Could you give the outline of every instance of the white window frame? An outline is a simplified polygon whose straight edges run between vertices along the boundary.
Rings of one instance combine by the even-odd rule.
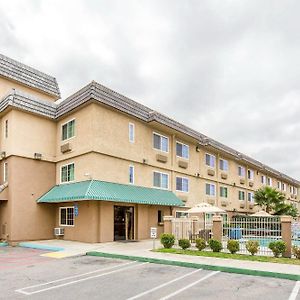
[[[267,183],[267,176],[265,175],[261,175],[261,184],[264,185],[268,184]],[[264,180],[262,180],[263,179],[264,177]]]
[[[254,179],[254,170],[250,169],[248,169],[247,172],[247,176],[248,180],[253,181]],[[250,173],[250,177],[249,175]]]
[[[253,203],[254,203],[254,193],[252,192],[248,192],[248,197],[247,198],[248,202]],[[249,195],[251,195],[250,199],[251,197],[250,201],[249,199]]]
[[[176,176],[175,181],[175,187],[177,192],[189,193],[187,192],[189,192],[189,178],[186,177]],[[187,191],[182,190],[178,190],[177,187],[177,178],[180,178],[181,180],[185,180],[183,179],[187,180]],[[182,185],[183,187],[183,184]]]
[[[76,118],[73,118],[62,124],[61,125],[61,142],[65,142],[72,139],[76,137]],[[63,138],[63,126],[73,121],[74,121],[75,121],[74,124],[74,136],[64,139]]]
[[[219,160],[219,166],[220,170],[222,170],[224,172],[228,172],[229,170],[229,161],[225,159],[221,158]],[[223,165],[224,167],[224,162],[228,163],[227,164],[227,169],[226,170],[221,168],[221,161],[223,161]]]
[[[165,173],[160,171],[154,170],[153,173],[152,182],[153,180],[152,184],[153,182],[153,187],[159,189],[169,190],[170,184],[170,177],[168,173]],[[154,186],[154,173],[158,173],[162,175],[167,175],[168,181],[167,188],[161,187],[162,186],[158,187]],[[160,185],[163,185],[161,184],[162,182],[162,176],[161,179]]]
[[[220,186],[220,197],[223,198],[227,199],[228,197],[228,187],[224,186]],[[226,189],[227,190],[226,195],[227,193],[226,197],[222,195],[221,190],[222,189]]]
[[[238,168],[238,176],[244,178],[246,177],[246,168],[243,166],[239,165]],[[244,171],[244,175],[241,174],[240,176],[240,169],[242,174],[242,170],[244,170],[243,173]]]
[[[4,162],[3,167],[3,180],[4,184],[6,182],[8,182],[8,163],[6,162]]]
[[[246,196],[245,191],[241,190],[239,190],[238,193],[238,200],[241,201],[245,201]],[[240,193],[243,193],[244,197],[244,199],[240,199]]]
[[[133,165],[129,165],[129,184],[134,184],[135,182],[135,169]],[[132,182],[130,182],[130,171],[132,168]]]
[[[8,138],[9,132],[9,121],[7,118],[5,121],[4,130],[4,134],[5,138]]]
[[[212,154],[208,153],[205,153],[205,165],[210,168],[215,169],[216,167],[216,156]],[[214,158],[214,166],[208,165],[206,159],[206,157],[207,155]],[[211,160],[210,161],[211,163]]]
[[[156,132],[153,132],[152,137],[152,146],[154,150],[160,151],[165,153],[169,153],[169,148],[170,144],[169,141],[169,137],[168,137]],[[166,138],[168,142],[167,141],[168,145],[167,150],[168,151],[162,150],[162,141],[160,144],[160,149],[155,148],[154,145],[154,135],[157,135],[161,137]]]
[[[271,177],[267,177],[267,184],[268,186],[272,186],[273,182],[273,181]]]
[[[205,192],[206,196],[212,197],[216,197],[216,192],[217,194],[216,188],[216,184],[212,183],[207,183],[206,181],[205,186]],[[213,195],[211,194],[208,195],[206,192],[207,191],[206,188],[207,185],[210,185],[210,193],[211,191],[211,186],[214,186],[214,194]]]
[[[287,190],[287,184],[283,182],[282,183],[282,191],[286,192]]]
[[[73,206],[69,206],[65,207],[59,207],[59,226],[66,227],[74,227],[75,225],[75,207]],[[61,224],[61,211],[62,209],[66,209],[67,210],[68,208],[72,208],[73,210],[73,225]],[[67,221],[67,212],[66,214],[66,223]]]
[[[278,181],[277,183],[277,187],[280,191],[282,188],[282,182]]]
[[[189,152],[190,148],[189,145],[183,143],[178,141],[177,140],[175,144],[176,150],[175,148],[176,156],[181,158],[183,159],[187,159],[188,161],[189,157]],[[185,157],[177,155],[177,144],[179,144],[183,146],[186,146],[188,151],[187,152],[187,157]]]
[[[128,127],[129,141],[131,143],[135,143],[135,124],[130,122],[129,123]],[[131,137],[131,129],[132,131],[132,140]]]
[[[71,162],[60,166],[60,184],[62,184],[71,183],[75,181],[75,163],[73,162]],[[62,168],[69,165],[73,165],[72,164],[74,165],[74,180],[70,181],[68,181],[62,182]]]

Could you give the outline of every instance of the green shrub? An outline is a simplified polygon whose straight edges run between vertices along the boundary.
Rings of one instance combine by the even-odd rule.
[[[227,249],[231,252],[229,253],[234,254],[240,250],[240,248],[239,241],[235,240],[228,240],[227,245]]]
[[[206,241],[202,238],[197,238],[195,242],[196,242],[196,248],[200,251],[201,251],[206,248]]]
[[[179,244],[180,247],[184,250],[185,250],[191,246],[191,244],[189,240],[187,239],[180,239],[178,244]]]
[[[175,240],[175,236],[172,234],[164,233],[160,235],[160,240],[161,244],[165,247],[163,248],[172,248],[173,244],[174,246]]]
[[[258,252],[259,248],[259,242],[255,240],[248,240],[246,243],[246,247],[247,251],[251,253],[251,255],[255,255]]]
[[[300,259],[300,247],[296,246],[293,246],[292,249],[292,251],[294,255],[297,259]]]
[[[276,241],[270,242],[268,246],[272,251],[274,255],[274,257],[278,257],[283,254],[286,250],[287,246],[286,248],[286,243],[283,241],[280,240]]]
[[[212,250],[214,252],[219,252],[223,249],[222,244],[220,241],[214,239],[210,239],[208,242],[209,246]]]

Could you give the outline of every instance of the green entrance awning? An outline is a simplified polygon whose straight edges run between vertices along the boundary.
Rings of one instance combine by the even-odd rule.
[[[38,203],[56,203],[76,201],[91,200],[111,201],[116,202],[132,203],[153,205],[176,206],[183,206],[183,203],[173,192],[154,188],[149,188],[131,185],[122,184],[93,180],[86,181],[57,185],[37,200]]]

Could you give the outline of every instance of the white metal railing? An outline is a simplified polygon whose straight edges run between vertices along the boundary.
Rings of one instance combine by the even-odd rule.
[[[246,245],[247,241],[252,240],[258,241],[259,245],[259,250],[258,255],[272,255],[272,251],[268,247],[269,243],[277,240],[281,240],[282,236],[281,231],[281,222],[279,217],[264,217],[244,216],[240,216],[234,218],[227,223],[223,225],[223,246],[225,250],[227,247],[227,241],[230,239],[238,240],[240,245],[240,249],[239,253],[250,254],[246,249]]]
[[[300,246],[300,222],[292,222],[291,226],[292,242],[293,245]]]

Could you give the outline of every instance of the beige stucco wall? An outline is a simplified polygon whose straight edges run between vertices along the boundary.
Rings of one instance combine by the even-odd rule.
[[[78,201],[76,202],[71,202],[58,204],[56,206],[56,217],[55,226],[58,227],[64,228],[65,233],[63,239],[70,240],[94,243],[99,242],[110,242],[114,240],[114,206],[130,206],[134,207],[134,237],[138,240],[150,238],[150,227],[157,227],[159,236],[163,232],[163,228],[162,224],[158,224],[157,220],[158,210],[162,211],[163,215],[170,215],[170,207],[160,206],[142,205],[101,201]],[[75,217],[74,226],[61,226],[59,223],[59,207],[67,207],[74,206],[74,203],[76,203],[78,207],[78,216]]]
[[[53,231],[55,220],[55,209],[53,205],[41,205],[36,203],[36,199],[50,189],[55,183],[55,164],[12,156],[7,159],[9,171],[9,176],[8,180],[9,186],[9,191],[8,208],[10,216],[7,220],[8,225],[9,239],[11,241],[45,239],[53,238]]]
[[[250,208],[247,199],[247,192],[253,192],[262,186],[260,180],[262,173],[254,167],[233,159],[228,154],[219,152],[208,147],[200,147],[200,152],[196,151],[196,142],[188,137],[154,123],[149,124],[101,105],[93,103],[60,120],[57,129],[57,156],[58,160],[57,169],[57,184],[60,180],[60,168],[64,163],[75,162],[75,182],[88,179],[84,174],[90,174],[92,178],[122,183],[128,183],[128,167],[132,164],[135,168],[135,184],[149,187],[153,187],[153,171],[159,171],[169,174],[169,188],[186,202],[186,206],[193,206],[197,203],[214,199],[211,203],[230,211],[234,209],[240,212],[255,212],[258,208]],[[76,122],[75,137],[69,140],[72,144],[73,150],[67,154],[60,154],[61,125],[74,117]],[[153,131],[169,137],[169,153],[162,152],[153,148]],[[185,160],[176,156],[176,140],[190,146],[189,159]],[[190,189],[188,193],[176,192],[176,176],[189,178]],[[205,163],[205,153],[216,155],[215,176],[208,175],[208,167]],[[228,179],[222,179],[219,164],[220,158],[228,159],[229,165]],[[205,194],[205,183],[215,183],[217,193],[216,197],[210,197]],[[227,206],[221,206],[222,199],[219,194],[221,185],[228,188]],[[135,126],[135,143],[130,143],[128,137],[128,124],[132,122]],[[246,170],[245,183],[241,184],[238,174],[238,165],[244,166]],[[247,175],[248,168],[254,171],[254,187],[249,186]],[[238,200],[238,190],[245,191],[244,209],[240,207],[241,201]],[[156,160],[156,154],[164,154],[167,158],[167,163],[162,163]],[[188,169],[178,167],[178,160],[184,160],[188,162]],[[273,186],[276,187],[277,183],[273,176]],[[81,154],[90,152],[86,157]],[[287,190],[287,197],[291,196]]]

